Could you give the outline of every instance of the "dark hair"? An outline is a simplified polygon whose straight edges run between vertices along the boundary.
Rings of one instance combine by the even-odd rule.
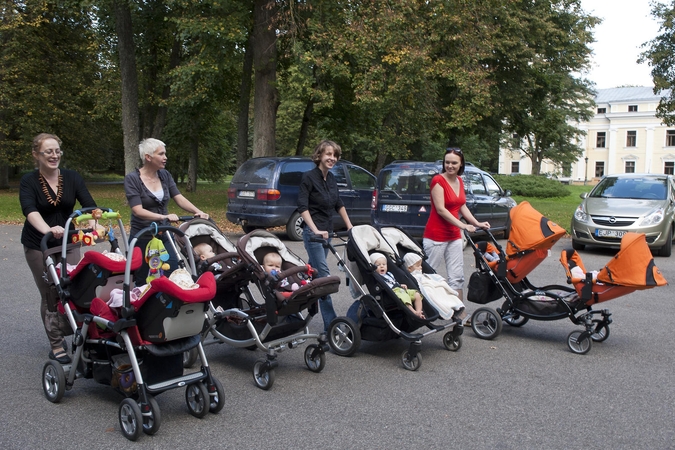
[[[316,146],[313,153],[311,158],[314,163],[318,166],[320,164],[321,158],[324,153],[328,147],[333,147],[335,157],[339,160],[341,155],[341,147],[333,141],[329,140],[323,140]]]
[[[463,153],[461,149],[457,147],[450,147],[446,149],[443,159],[442,166],[441,174],[445,172],[445,155],[452,153],[458,155],[461,160],[460,168],[457,173],[459,176],[463,175],[465,168],[465,159]]]
[[[43,142],[48,139],[53,139],[57,141],[60,147],[63,144],[59,137],[53,134],[45,133],[41,133],[34,137],[32,144],[32,151],[38,153],[40,149]]]

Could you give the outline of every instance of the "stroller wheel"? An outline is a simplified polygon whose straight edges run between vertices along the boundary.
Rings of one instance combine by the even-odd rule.
[[[317,373],[322,371],[325,366],[326,357],[324,352],[319,350],[319,346],[315,344],[312,344],[307,346],[305,350],[304,355],[305,362],[308,368],[313,372]]]
[[[146,394],[148,401],[147,407],[142,405],[140,406],[143,419],[143,432],[148,435],[154,435],[159,430],[161,423],[161,417],[159,405],[154,397],[150,394]]]
[[[328,335],[329,344],[333,352],[341,356],[351,356],[357,351],[361,343],[361,337],[359,329],[353,320],[347,317],[338,317],[329,324]]]
[[[43,390],[46,397],[50,402],[55,403],[59,402],[65,393],[66,385],[65,373],[63,368],[60,363],[53,361],[47,361],[43,368]]]
[[[485,308],[480,308],[473,312],[471,318],[471,326],[476,336],[482,339],[490,340],[495,338],[501,333],[502,327],[502,320],[499,314],[490,308],[484,307]]]
[[[263,390],[267,390],[271,388],[274,383],[275,379],[275,370],[272,368],[268,368],[268,362],[265,360],[257,360],[254,366],[254,380],[257,386]]]
[[[591,348],[592,341],[587,332],[583,331],[575,330],[568,335],[567,343],[569,348],[573,353],[580,354],[585,354],[589,352]]]
[[[191,415],[198,418],[202,418],[209,412],[210,402],[210,397],[206,387],[202,382],[199,382],[188,385],[187,387],[185,396],[188,409]]]
[[[183,352],[183,367],[185,368],[189,368],[193,366],[197,360],[198,356],[199,356],[198,349],[195,347],[187,351]]]
[[[591,336],[591,339],[596,342],[602,342],[606,340],[609,336],[610,334],[610,330],[608,325],[602,325],[600,328],[595,330]]]
[[[210,402],[209,411],[214,414],[219,412],[223,409],[225,401],[224,389],[220,381],[213,376],[212,375],[213,382],[213,386],[206,386],[210,396]]]
[[[136,402],[136,401],[130,398],[125,398],[120,405],[119,412],[119,421],[122,432],[126,438],[132,441],[136,441],[142,432],[143,417],[140,408]]]
[[[405,369],[409,370],[414,371],[418,370],[421,366],[422,362],[422,356],[419,351],[415,356],[411,358],[408,350],[405,350],[402,354],[402,362]]]
[[[456,352],[461,348],[462,344],[461,336],[454,336],[452,332],[449,332],[444,335],[443,339],[443,343],[446,349],[450,351]]]

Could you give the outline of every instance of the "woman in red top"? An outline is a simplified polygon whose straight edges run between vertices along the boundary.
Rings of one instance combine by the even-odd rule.
[[[465,161],[462,151],[458,148],[448,148],[444,156],[442,172],[431,180],[431,209],[429,218],[425,228],[423,243],[425,253],[428,257],[428,262],[437,272],[444,261],[449,286],[458,292],[458,297],[463,301],[463,289],[464,281],[463,262],[462,229],[474,233],[476,228],[490,228],[490,224],[486,222],[478,222],[471,213],[466,205],[466,199],[462,177],[465,167]],[[459,218],[460,214],[467,223],[462,222]]]

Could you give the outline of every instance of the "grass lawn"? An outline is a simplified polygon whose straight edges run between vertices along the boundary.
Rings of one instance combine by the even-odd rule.
[[[179,185],[180,192],[202,210],[210,214],[221,229],[228,232],[241,231],[240,227],[231,223],[226,219],[227,191],[229,180],[221,183],[200,182],[195,193],[186,192],[185,185]],[[564,228],[569,232],[572,215],[581,200],[579,196],[582,192],[589,192],[592,186],[577,186],[573,185],[568,187],[571,192],[570,196],[544,199],[513,196],[518,203],[524,200],[529,201],[535,209]],[[101,184],[89,182],[88,187],[97,204],[121,212],[125,223],[129,221],[130,209],[126,203],[123,185],[119,183],[113,184]],[[18,195],[18,186],[7,190],[0,191],[0,223],[11,224],[21,224],[25,221],[21,211]],[[169,211],[180,215],[185,215],[183,211],[171,202]]]

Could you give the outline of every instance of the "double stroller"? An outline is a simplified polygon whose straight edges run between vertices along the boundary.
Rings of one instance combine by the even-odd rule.
[[[609,326],[612,322],[608,309],[594,310],[593,305],[627,294],[639,289],[648,289],[667,284],[654,262],[643,234],[627,233],[622,239],[620,252],[595,276],[592,272],[586,272],[579,254],[571,249],[563,250],[560,260],[567,274],[567,281],[573,286],[551,285],[539,287],[533,285],[526,277],[550,254],[550,249],[567,231],[546,218],[524,201],[511,210],[511,232],[504,251],[491,233],[486,231],[489,240],[475,243],[467,233],[467,241],[473,249],[477,271],[473,273],[469,281],[467,300],[477,303],[484,304],[504,298],[501,308],[480,307],[472,313],[472,330],[481,339],[493,339],[500,334],[503,322],[515,327],[521,327],[531,319],[548,321],[568,318],[576,325],[581,325],[584,330],[574,330],[567,336],[568,349],[577,354],[589,353],[593,341],[601,342],[609,338]]]
[[[122,433],[130,440],[137,440],[141,433],[154,434],[160,429],[161,417],[159,406],[154,396],[171,389],[186,387],[185,397],[188,409],[193,416],[201,418],[210,412],[219,412],[224,406],[224,392],[221,384],[211,373],[201,343],[203,319],[209,301],[215,294],[215,281],[212,274],[206,274],[194,284],[189,276],[190,285],[179,284],[164,276],[157,277],[142,288],[133,284],[132,272],[141,266],[143,254],[134,244],[142,235],[163,232],[182,234],[178,229],[166,226],[145,228],[133,238],[125,252],[121,251],[115,231],[114,219],[124,248],[127,248],[127,238],[119,213],[97,208],[77,210],[69,218],[65,226],[66,231],[73,222],[80,224],[90,220],[111,222],[104,233],[101,227],[82,229],[71,236],[66,232],[60,247],[48,248],[51,233],[46,234],[42,241],[47,277],[61,313],[65,314],[74,334],[72,341],[72,364],[63,365],[55,361],[45,362],[42,374],[43,391],[49,402],[58,403],[78,378],[92,378],[98,383],[110,385],[124,396],[119,408],[119,421]],[[90,248],[75,267],[68,267],[66,259],[69,248],[86,244],[94,244],[96,240],[108,240],[112,251],[100,253]],[[191,373],[183,373],[183,353],[195,347],[201,358],[201,370]],[[60,253],[60,263],[54,263]]]
[[[439,312],[427,298],[423,298],[423,317],[416,315],[393,291],[371,262],[370,255],[377,252],[385,256],[388,270],[398,282],[411,288],[419,290],[418,282],[408,271],[403,261],[404,256],[408,253],[415,253],[423,259],[423,273],[433,273],[433,269],[426,263],[424,252],[414,240],[402,230],[394,227],[387,227],[379,231],[370,225],[358,225],[349,230],[346,245],[346,259],[340,256],[338,249],[328,241],[324,243],[337,258],[339,266],[346,271],[354,296],[358,298],[349,309],[347,316],[340,316],[333,320],[328,329],[329,344],[335,353],[342,356],[352,356],[358,349],[362,340],[375,341],[383,341],[400,338],[411,344],[402,354],[401,359],[404,367],[409,370],[418,370],[422,362],[421,349],[421,340],[428,335],[448,330],[443,337],[443,344],[449,351],[458,351],[461,347],[461,336],[463,328],[459,319],[441,323]],[[428,330],[420,331],[424,326]]]
[[[202,333],[204,344],[224,343],[237,348],[260,349],[266,353],[266,358],[256,360],[253,370],[254,383],[260,388],[266,390],[271,388],[275,380],[275,369],[278,365],[277,353],[287,349],[295,348],[309,340],[317,341],[305,347],[304,358],[307,367],[314,372],[321,372],[325,365],[325,352],[329,349],[325,333],[310,333],[308,325],[318,311],[318,302],[320,298],[338,291],[340,283],[339,277],[333,276],[311,279],[313,271],[304,261],[288,249],[278,237],[263,230],[255,230],[239,239],[235,245],[209,220],[195,219],[180,225],[185,234],[185,241],[191,241],[191,247],[181,245],[183,255],[197,259],[195,255],[190,255],[185,251],[202,243],[208,243],[216,255],[191,267],[195,277],[206,271],[215,271],[217,291],[211,302]],[[277,252],[282,258],[281,272],[275,275],[266,274],[262,266],[265,255],[270,252]],[[282,286],[287,284],[298,288],[293,290]]]

